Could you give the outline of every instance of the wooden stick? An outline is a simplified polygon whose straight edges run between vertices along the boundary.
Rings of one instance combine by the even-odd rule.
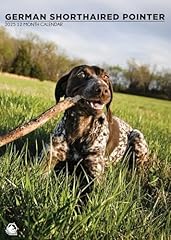
[[[40,115],[36,118],[16,128],[8,133],[4,135],[0,136],[0,147],[1,147],[19,138],[24,136],[33,131],[44,124],[49,120],[54,117],[61,112],[71,107],[81,99],[81,96],[78,95],[72,98],[69,97],[50,108],[46,111]]]

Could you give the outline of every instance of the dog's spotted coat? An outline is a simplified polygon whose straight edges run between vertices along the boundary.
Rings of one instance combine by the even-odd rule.
[[[48,172],[60,163],[67,161],[72,166],[81,165],[90,177],[100,177],[110,162],[115,163],[122,159],[128,155],[132,154],[138,165],[143,165],[148,159],[148,147],[143,135],[140,131],[134,129],[122,120],[114,116],[110,119],[106,114],[101,111],[91,112],[91,110],[85,103],[68,109],[54,130],[52,137],[51,143],[48,148],[48,155],[45,162],[45,172]],[[105,92],[102,87],[101,94],[105,95],[100,97],[106,105],[109,101],[108,95],[110,94],[102,82]],[[81,94],[89,99],[91,99],[87,92],[91,91],[90,85],[87,88],[85,85],[82,89]],[[72,71],[66,81],[71,78],[69,85],[71,88],[70,92],[72,93],[73,85],[72,79],[76,79],[76,78]],[[112,144],[112,138],[116,135],[117,141],[116,145],[112,145],[112,150],[108,151],[108,143]],[[111,130],[110,125],[112,121],[115,122],[116,127]],[[93,70],[88,66],[84,66],[84,70],[88,68],[87,72],[91,75],[90,70]],[[56,94],[57,101],[59,100],[58,91]],[[80,94],[80,90],[77,90],[75,94]],[[69,95],[62,92],[61,95]],[[97,78],[94,73],[93,78]],[[94,106],[100,106],[95,103]],[[59,84],[63,84],[63,80]],[[93,83],[91,83],[91,87],[93,87]],[[85,95],[84,89],[86,89],[86,93]],[[58,83],[56,88],[59,88]],[[100,82],[98,78],[98,84]],[[112,98],[111,94],[109,98]],[[118,136],[116,133],[118,130]],[[60,90],[63,91],[62,87]],[[79,70],[79,66],[77,70]],[[98,76],[97,71],[96,74]]]

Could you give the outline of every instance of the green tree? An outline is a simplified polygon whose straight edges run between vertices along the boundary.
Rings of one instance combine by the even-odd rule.
[[[167,95],[167,98],[171,99],[171,71],[167,71],[163,72],[159,80],[160,81],[159,85],[160,84],[161,91],[166,97]]]
[[[13,60],[15,57],[17,49],[16,45],[16,40],[10,37],[10,36],[3,27],[0,27],[0,71],[10,71],[11,64]]]
[[[12,71],[11,72],[19,75],[30,76],[32,68],[32,65],[30,56],[24,46],[20,46],[20,48],[19,48],[16,56],[13,62],[11,67],[12,69]]]
[[[155,78],[156,75],[155,70],[155,66],[152,70],[149,65],[146,64],[140,65],[135,62],[135,60],[131,60],[129,61],[128,62],[128,67],[124,72],[125,77],[126,77],[129,82],[129,89],[134,92],[140,92],[144,94],[148,93],[150,84]]]

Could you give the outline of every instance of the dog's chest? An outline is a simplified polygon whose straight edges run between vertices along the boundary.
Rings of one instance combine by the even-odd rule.
[[[69,151],[68,158],[75,160],[73,161],[78,161],[86,159],[89,155],[91,155],[99,153],[104,154],[109,134],[108,130],[107,123],[104,123],[105,119],[95,119],[90,125],[86,126],[86,127],[85,131],[81,132],[84,134],[77,135],[77,138],[72,138],[74,137],[68,139],[69,147]]]
[[[71,161],[72,160],[75,162],[86,159],[89,155],[101,154],[104,155],[109,135],[108,123],[106,119],[106,116],[104,115],[99,118],[95,119],[81,119],[76,118],[75,114],[73,114],[69,116],[65,115],[64,116],[58,125],[54,132],[55,137],[62,137],[63,140],[67,142],[68,148],[67,155],[67,159]]]

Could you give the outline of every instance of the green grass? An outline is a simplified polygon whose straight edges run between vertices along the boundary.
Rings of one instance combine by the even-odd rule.
[[[52,131],[58,119],[51,120],[41,128],[21,139],[0,149],[1,156],[0,161],[0,239],[80,239],[171,239],[171,188],[170,184],[171,176],[171,126],[170,121],[171,117],[170,102],[166,101],[121,94],[114,94],[114,98],[112,108],[113,113],[127,121],[133,126],[143,131],[150,146],[152,166],[148,171],[145,176],[136,172],[136,170],[128,171],[126,163],[120,163],[116,166],[109,168],[100,184],[96,183],[93,190],[89,195],[89,199],[88,204],[79,211],[76,206],[78,205],[80,193],[79,182],[75,175],[61,174],[57,176],[53,174],[47,178],[42,179],[42,170],[38,160],[38,152],[41,150],[43,143],[49,140],[49,135]],[[48,82],[42,82],[30,79],[23,79],[1,74],[0,79],[0,130],[1,134],[6,132],[20,124],[38,115],[55,103],[53,95],[55,84]],[[8,237],[4,232],[6,225],[11,222],[15,222],[19,228],[19,237]]]

